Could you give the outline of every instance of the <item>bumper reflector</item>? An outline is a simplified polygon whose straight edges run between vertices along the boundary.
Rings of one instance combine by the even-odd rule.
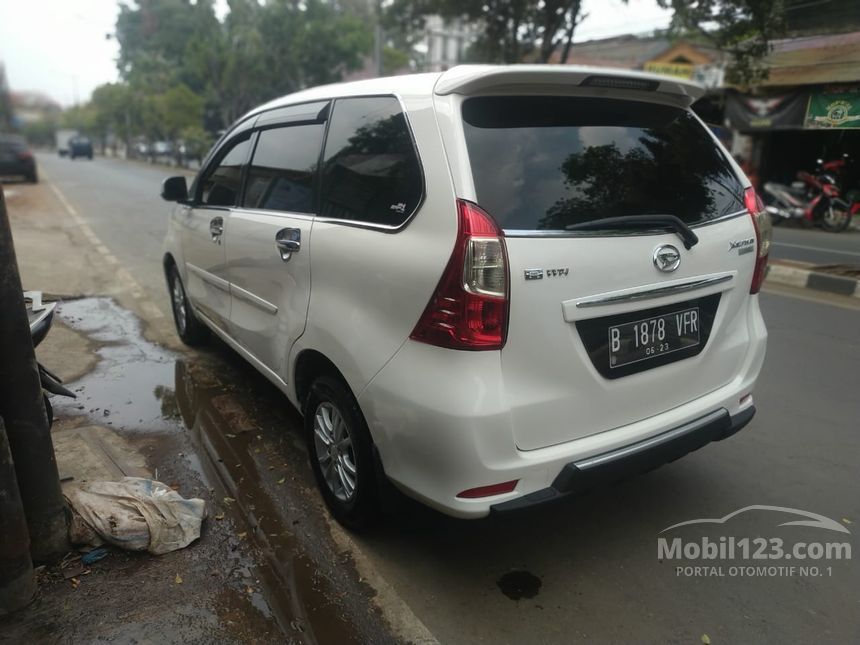
[[[513,480],[511,481],[464,490],[458,494],[456,498],[461,498],[470,499],[487,497],[510,492],[514,490],[519,480]]]

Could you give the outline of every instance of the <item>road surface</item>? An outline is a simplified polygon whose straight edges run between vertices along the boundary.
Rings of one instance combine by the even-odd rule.
[[[353,557],[366,563],[442,643],[701,642],[705,634],[713,642],[860,642],[860,480],[856,461],[860,451],[860,399],[856,393],[860,362],[860,310],[848,300],[783,289],[762,294],[761,303],[770,333],[767,361],[754,398],[760,412],[748,428],[728,441],[714,444],[657,471],[607,489],[526,513],[474,522],[452,520],[410,503],[376,532],[356,538],[360,549]],[[158,198],[160,181],[170,170],[102,159],[91,162],[39,157],[44,178],[60,191],[165,312],[168,308],[159,261],[168,205]],[[660,537],[684,540],[683,544],[762,538],[812,544],[849,543],[852,557],[813,560],[670,557],[658,551]],[[857,231],[842,235],[779,228],[773,256],[816,262],[860,262]],[[239,374],[251,410],[281,410],[289,404],[262,379],[223,348],[215,351],[226,375]],[[284,412],[275,428],[260,411],[258,424],[274,437],[273,443],[288,462],[302,464],[297,415]],[[725,522],[663,530],[688,520],[721,518],[745,507],[780,507],[832,518],[844,531],[783,523],[805,519],[789,511],[752,508]],[[291,506],[286,489],[263,465],[255,476],[275,509]],[[310,482],[307,469],[297,465],[296,480]]]
[[[853,228],[841,233],[830,233],[818,228],[806,229],[784,225],[774,228],[774,234],[771,258],[807,262],[819,265],[836,264],[851,264],[860,265],[860,229]]]

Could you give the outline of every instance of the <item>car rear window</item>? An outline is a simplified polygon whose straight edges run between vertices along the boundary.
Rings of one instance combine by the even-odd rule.
[[[466,142],[478,201],[506,230],[564,230],[578,224],[604,218],[635,215],[672,214],[691,225],[742,210],[742,186],[723,151],[716,145],[707,130],[686,110],[669,106],[623,100],[598,98],[527,96],[474,97],[465,101],[462,110]]]

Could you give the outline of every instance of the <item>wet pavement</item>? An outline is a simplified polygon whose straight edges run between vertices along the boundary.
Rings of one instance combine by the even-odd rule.
[[[304,450],[299,415],[286,403],[272,410],[273,389],[222,345],[190,357],[168,351],[143,339],[140,320],[108,298],[88,298],[61,303],[57,317],[97,346],[98,361],[94,370],[68,385],[79,399],[54,399],[57,432],[83,424],[99,424],[116,431],[144,455],[149,472],[184,495],[206,498],[209,510],[201,539],[186,549],[158,557],[112,550],[109,558],[93,566],[76,588],[46,572],[42,595],[35,604],[0,631],[0,640],[30,637],[67,642],[99,640],[170,642],[269,642],[332,643],[391,642],[379,613],[370,602],[373,592],[359,578],[348,559],[327,536]],[[121,621],[85,617],[119,615]]]

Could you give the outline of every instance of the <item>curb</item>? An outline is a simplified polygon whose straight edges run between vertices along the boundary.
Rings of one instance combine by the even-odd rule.
[[[824,268],[809,263],[777,261],[770,261],[766,282],[785,285],[800,288],[807,288],[839,295],[860,298],[860,279],[836,275],[819,270]]]

